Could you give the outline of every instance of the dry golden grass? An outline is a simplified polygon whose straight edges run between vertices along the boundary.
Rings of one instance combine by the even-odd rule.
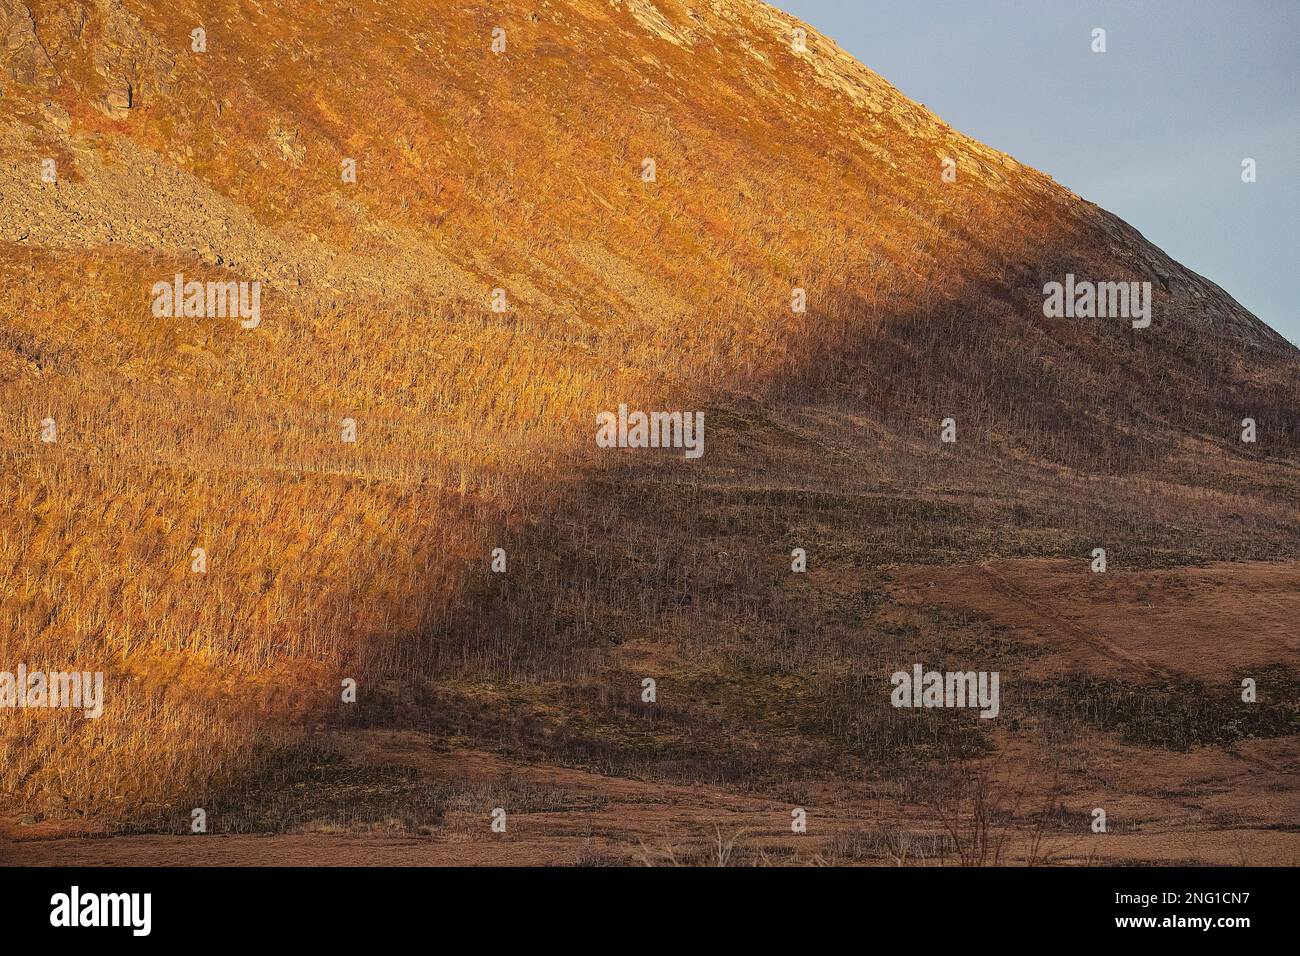
[[[487,10],[363,0],[300,16],[282,5],[129,3],[130,29],[90,2],[79,34],[52,5],[30,4],[39,29],[51,37],[58,87],[4,81],[1,203],[12,226],[0,243],[0,666],[106,671],[109,706],[99,721],[33,712],[0,720],[1,795],[8,809],[108,826],[161,820],[233,786],[322,723],[349,719],[337,696],[344,676],[370,689],[420,677],[516,682],[598,681],[625,666],[616,645],[646,637],[723,656],[739,647],[764,664],[826,668],[824,693],[841,693],[856,620],[832,575],[803,587],[781,573],[793,540],[844,574],[890,561],[1087,552],[1101,534],[1125,541],[1135,563],[1176,563],[1220,557],[1295,557],[1300,427],[1296,352],[1173,264],[1156,326],[1136,341],[1119,325],[1042,319],[1040,285],[1068,270],[1113,279],[1148,277],[1160,254],[1046,178],[960,136],[865,71],[819,82],[767,11],[738,0],[694,23],[679,3],[664,4],[669,21],[717,40],[683,48],[652,35],[622,5],[588,0]],[[618,406],[707,409],[709,451],[701,462],[602,452],[592,444],[594,413]],[[262,326],[248,332],[229,319],[154,319],[147,290],[177,271],[196,278],[264,279]],[[136,71],[138,106],[118,117],[95,108],[114,75]],[[1234,440],[1240,417],[1256,416],[1266,437],[1252,450]],[[962,422],[958,448],[940,451],[936,423],[951,413]],[[509,53],[493,58],[486,46],[498,18],[509,29]],[[59,157],[60,185],[39,184],[38,159]],[[188,53],[191,23],[208,27],[209,53]],[[93,64],[108,49],[132,63],[101,76]],[[359,158],[357,185],[338,183],[339,160]],[[486,570],[496,546],[510,554],[505,580]],[[959,182],[940,182],[941,156],[959,158]],[[509,292],[509,314],[488,310],[488,289]],[[808,288],[808,314],[789,313],[794,285]],[[640,182],[641,157],[655,156],[659,181]],[[38,441],[43,418],[58,421],[58,444]],[[357,444],[338,440],[343,417],[358,421]],[[208,573],[190,572],[194,547],[207,549]],[[49,103],[70,116],[70,132],[49,123]],[[835,83],[857,84],[858,106]]]

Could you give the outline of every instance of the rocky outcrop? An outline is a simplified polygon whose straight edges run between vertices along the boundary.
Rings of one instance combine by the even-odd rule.
[[[94,104],[107,115],[120,118],[141,105],[142,98],[148,93],[165,93],[170,88],[167,79],[174,66],[173,58],[156,39],[149,36],[142,30],[137,19],[128,12],[119,0],[95,0],[101,25],[94,49],[93,58],[94,70],[104,85]]]
[[[0,35],[3,39],[3,46],[0,50],[0,68],[9,79],[21,85],[54,86],[55,82],[53,65],[48,53],[38,38],[30,9],[20,0],[0,0]]]

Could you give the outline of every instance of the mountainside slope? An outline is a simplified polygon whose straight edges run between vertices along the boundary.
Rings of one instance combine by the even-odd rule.
[[[1298,556],[1300,507],[1300,371],[1296,350],[1212,283],[1173,262],[1125,224],[1011,158],[960,135],[798,21],[752,0],[561,0],[470,5],[377,0],[293,2],[0,1],[0,280],[8,293],[0,307],[0,574],[4,583],[0,664],[106,671],[105,716],[17,712],[0,726],[5,805],[59,825],[181,827],[191,806],[223,806],[320,724],[415,727],[444,740],[624,774],[751,785],[984,751],[983,731],[917,724],[860,699],[887,661],[944,653],[943,629],[909,619],[884,598],[886,566],[1016,556],[1087,558],[1097,546],[1128,568]],[[597,448],[595,416],[620,407],[704,411],[706,454]],[[1153,323],[1044,317],[1043,286],[1066,277],[1152,283]],[[175,276],[261,283],[261,320],[155,315],[152,289]],[[637,703],[645,675],[678,688],[653,715]],[[338,704],[340,681],[360,680],[360,704]],[[794,547],[807,549],[810,574],[789,573]],[[940,443],[940,421],[952,417],[959,440]],[[1256,443],[1239,441],[1244,417],[1258,423]],[[492,573],[492,549],[505,549],[507,572]]]

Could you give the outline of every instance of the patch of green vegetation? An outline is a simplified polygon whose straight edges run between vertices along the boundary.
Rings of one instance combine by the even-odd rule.
[[[991,748],[976,714],[954,709],[924,709],[894,708],[890,702],[888,679],[879,675],[858,673],[825,679],[818,688],[817,696],[805,703],[799,731],[810,736],[841,742],[868,763],[883,766],[897,766],[937,759],[946,761],[973,757],[989,752]]]
[[[1137,684],[1119,680],[1078,674],[1026,688],[1019,698],[1037,714],[1068,720],[1119,734],[1126,743],[1183,752],[1199,746],[1226,746],[1244,739],[1300,735],[1300,674],[1283,666],[1258,669],[1254,674],[1260,697],[1255,703],[1243,703],[1241,686],[1230,683],[1210,685],[1195,680],[1173,685]]]
[[[260,770],[235,787],[193,801],[205,810],[208,833],[279,833],[303,829],[383,830],[400,833],[424,833],[441,826],[448,810],[478,810],[492,806],[508,806],[515,812],[538,812],[591,807],[594,799],[562,790],[539,788],[508,779],[498,784],[431,779],[410,766],[350,763],[342,754],[325,748],[280,751],[260,762]],[[122,832],[191,833],[189,813],[181,810],[154,821],[144,821]]]

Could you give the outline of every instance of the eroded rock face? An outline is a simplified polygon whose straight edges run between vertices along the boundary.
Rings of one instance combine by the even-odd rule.
[[[0,66],[9,79],[20,84],[52,86],[55,82],[53,67],[50,57],[38,38],[30,9],[20,0],[0,0],[0,35],[4,40],[3,49],[0,49]]]
[[[73,55],[83,40],[85,30],[90,20],[90,13],[83,0],[75,2],[62,3],[45,15],[41,31],[42,40],[51,58],[57,62],[62,57]]]
[[[172,70],[173,60],[157,40],[142,30],[138,20],[128,12],[119,0],[95,0],[102,28],[94,46],[93,60],[95,72],[102,79],[104,88],[94,104],[105,115],[120,118],[139,106],[143,92],[160,92],[166,84],[159,81]]]
[[[38,24],[31,8],[21,0],[0,0],[0,34],[4,41],[0,53],[0,72],[18,85],[53,90],[67,81],[74,89],[85,88],[88,103],[108,117],[123,118],[139,107],[144,96],[169,90],[168,79],[174,67],[174,59],[157,38],[150,35],[119,0],[70,0],[42,13]],[[88,77],[77,68],[85,61],[92,72]]]
[[[679,46],[690,47],[694,41],[691,30],[674,25],[657,6],[648,0],[624,0],[629,11],[637,23],[655,36]]]

